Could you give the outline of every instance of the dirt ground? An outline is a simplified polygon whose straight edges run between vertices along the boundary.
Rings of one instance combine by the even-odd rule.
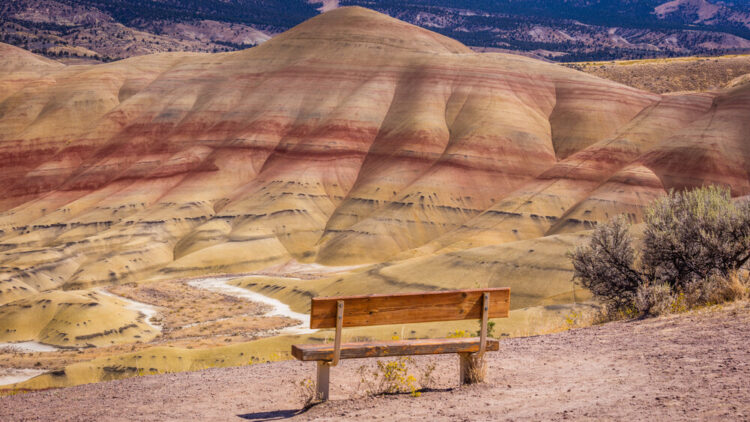
[[[422,357],[414,359],[417,366],[436,365],[434,389],[414,398],[407,394],[372,397],[363,396],[358,368],[375,368],[376,359],[346,361],[332,370],[331,401],[301,412],[302,395],[297,383],[314,375],[314,364],[291,361],[186,373],[152,376],[4,397],[0,398],[0,421],[29,420],[338,420],[344,419],[377,420],[578,420],[721,420],[750,421],[750,303],[741,303],[664,318],[613,323],[551,335],[502,340],[500,352],[490,354],[488,360],[488,382],[478,386],[458,387],[458,366],[456,356]]]

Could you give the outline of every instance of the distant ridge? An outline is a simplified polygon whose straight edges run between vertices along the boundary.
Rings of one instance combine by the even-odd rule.
[[[550,60],[566,62],[745,53],[750,52],[750,6],[742,2],[724,2],[716,0],[647,0],[635,2],[628,0],[594,1],[590,0],[521,2],[510,0],[453,0],[449,1],[417,0],[402,2],[379,0],[183,0],[176,2],[153,0],[15,0],[0,7],[0,40],[70,63],[113,60],[152,53],[184,51],[199,52],[217,52],[239,50],[258,45],[321,12],[331,11],[340,6],[364,6],[455,39],[475,49],[513,51]]]

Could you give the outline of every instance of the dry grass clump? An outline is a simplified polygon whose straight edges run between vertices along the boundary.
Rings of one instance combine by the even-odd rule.
[[[300,382],[298,386],[299,390],[299,393],[302,398],[303,404],[303,409],[306,410],[317,404],[322,403],[322,397],[317,389],[317,384],[313,380],[308,378]]]
[[[433,374],[436,367],[434,363],[428,363],[424,365],[417,365],[414,359],[410,357],[401,357],[396,359],[385,361],[377,360],[375,369],[370,369],[363,365],[359,367],[357,371],[360,376],[361,391],[370,396],[407,393],[414,397],[420,397],[422,392],[430,390],[434,384]]]
[[[475,384],[484,382],[486,375],[486,360],[484,356],[476,353],[459,353],[462,368],[461,381],[464,384]]]
[[[750,277],[740,275],[739,270],[732,273],[727,277],[714,274],[703,280],[692,283],[686,287],[685,292],[686,300],[689,306],[704,306],[747,299],[750,294]]]
[[[635,307],[643,314],[658,316],[670,313],[675,302],[675,297],[670,286],[665,283],[657,283],[653,284],[642,284],[638,289],[635,298]]]
[[[728,189],[711,186],[680,193],[671,192],[666,196],[657,200],[646,210],[643,243],[640,252],[635,249],[629,232],[630,222],[623,216],[595,228],[588,245],[580,246],[570,254],[577,280],[607,306],[607,319],[637,316],[654,316],[683,311],[692,308],[742,299],[748,297],[748,278],[740,275],[741,268],[750,260],[750,202],[733,202]]]
[[[741,276],[738,272],[734,272],[728,276],[714,274],[705,279],[697,280],[690,283],[683,289],[676,292],[666,283],[646,284],[639,286],[635,301],[635,307],[640,314],[646,316],[658,316],[681,312],[690,309],[747,299],[750,295],[750,278]]]

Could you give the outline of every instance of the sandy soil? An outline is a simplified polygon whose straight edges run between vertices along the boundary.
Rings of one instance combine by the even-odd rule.
[[[436,363],[434,390],[415,398],[408,395],[363,397],[357,371],[361,366],[374,367],[376,359],[346,361],[332,371],[332,400],[304,412],[299,411],[302,397],[295,384],[313,375],[314,364],[294,361],[145,377],[0,398],[0,420],[277,420],[282,419],[305,420],[375,419],[394,420],[563,420],[750,420],[750,304],[743,303],[688,314],[657,319],[613,323],[551,335],[503,340],[500,352],[489,355],[489,382],[476,386],[459,388],[456,356],[422,357],[416,359],[417,365]]]

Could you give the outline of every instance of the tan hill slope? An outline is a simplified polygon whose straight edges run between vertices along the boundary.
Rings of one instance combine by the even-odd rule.
[[[147,324],[137,310],[127,309],[127,304],[98,292],[69,292],[55,291],[42,293],[29,298],[22,299],[0,307],[0,326],[13,328],[2,336],[4,341],[21,341],[32,339],[48,344],[64,347],[81,347],[104,346],[116,343],[142,341],[149,341],[158,335],[158,329]]]
[[[5,44],[0,43],[0,57],[4,58],[0,62],[0,101],[5,99],[18,89],[27,83],[40,81],[46,74],[64,67],[62,64],[33,54],[22,49]]]
[[[253,49],[221,54],[158,54],[105,64],[44,69],[34,79],[11,82],[10,94],[0,102],[0,171],[4,194],[0,201],[0,305],[32,300],[52,290],[82,290],[104,285],[225,273],[256,272],[287,263],[364,266],[350,274],[266,290],[305,311],[307,293],[374,292],[512,284],[515,308],[569,302],[574,296],[569,264],[563,255],[580,239],[576,233],[623,211],[638,221],[646,203],[667,190],[720,182],[731,186],[734,195],[750,194],[747,112],[750,107],[750,85],[702,94],[662,95],[649,93],[559,66],[513,55],[477,54],[456,41],[362,8],[342,8],[323,14]],[[277,281],[256,282],[256,290]]]

